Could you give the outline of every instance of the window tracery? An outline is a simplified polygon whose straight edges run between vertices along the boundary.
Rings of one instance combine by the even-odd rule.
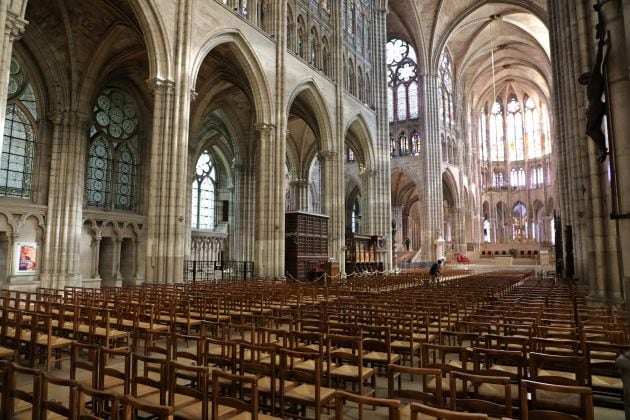
[[[37,127],[37,122],[39,117],[37,99],[31,84],[19,61],[12,56],[9,71],[8,100],[7,99],[2,152],[0,159],[0,196],[27,199],[31,197]]]
[[[418,69],[416,52],[412,46],[404,40],[397,38],[392,38],[387,45],[388,87],[388,115],[390,122],[401,121],[418,118],[419,106]]]
[[[94,119],[90,132],[90,142],[87,169],[86,191],[87,205],[91,207],[110,208],[121,210],[134,210],[136,205],[135,201],[136,173],[137,168],[136,157],[138,146],[138,138],[139,124],[137,107],[134,100],[125,92],[117,88],[105,88],[98,96],[93,109]]]
[[[216,176],[216,172],[213,160],[211,155],[207,149],[202,152],[197,160],[195,168],[195,173],[192,183],[192,204],[191,227],[194,229],[200,229],[213,230],[216,224],[215,215],[215,206],[216,198],[215,194]]]

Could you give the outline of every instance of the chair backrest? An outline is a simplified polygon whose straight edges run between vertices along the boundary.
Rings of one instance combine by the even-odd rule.
[[[400,420],[400,400],[388,399],[363,396],[339,390],[335,392],[335,420],[342,420],[344,417],[343,413],[344,409],[344,403],[347,401],[353,402],[359,405],[371,405],[375,407],[383,407],[388,409],[389,416],[387,417],[391,420]]]
[[[531,352],[529,353],[530,367],[529,375],[532,380],[560,385],[575,386],[584,386],[586,378],[586,365],[584,356],[568,356]],[[574,373],[574,379],[568,377],[567,373]]]
[[[451,410],[433,407],[419,403],[412,403],[410,407],[411,416],[410,420],[417,420],[422,415],[431,416],[439,419],[448,420],[487,420],[488,416],[484,414],[455,412]]]
[[[168,365],[169,381],[168,404],[174,406],[176,402],[176,395],[182,395],[191,397],[202,402],[201,407],[201,419],[207,420],[210,414],[208,410],[208,397],[210,389],[209,383],[210,371],[208,367],[204,366],[196,366],[170,361]],[[177,381],[181,378],[186,378],[185,384]],[[190,386],[194,384],[197,386]]]
[[[481,348],[473,348],[473,368],[476,372],[481,370],[500,373],[503,376],[508,376],[514,381],[518,380],[526,376],[527,357],[521,350],[504,350]],[[511,366],[516,368],[516,373],[504,369],[496,368],[497,364],[499,366]]]
[[[174,408],[166,405],[157,405],[146,402],[129,395],[124,396],[124,413],[123,420],[133,420],[137,419],[137,411],[145,412],[153,415],[162,420],[172,420],[173,418]]]
[[[204,353],[204,364],[208,366],[217,368],[234,373],[236,372],[237,358],[238,358],[237,345],[235,341],[210,338],[205,339],[206,347]]]
[[[31,410],[34,419],[38,419],[40,414],[40,404],[39,404],[41,389],[41,373],[39,370],[21,366],[17,363],[13,362],[8,369],[7,377],[6,408],[7,418],[12,418],[15,413],[15,399],[31,404]],[[31,384],[30,390],[26,390],[17,386],[17,375],[32,377],[32,380],[26,381]]]
[[[251,413],[252,420],[258,419],[258,406],[259,402],[258,395],[258,388],[257,383],[259,379],[255,376],[249,376],[237,375],[215,369],[212,373],[212,419],[219,419],[219,406],[235,408],[241,412],[246,412]],[[249,388],[249,393],[245,394],[245,388]]]
[[[166,390],[168,386],[168,379],[167,375],[168,359],[143,355],[142,354],[132,353],[131,370],[131,377],[130,381],[131,387],[131,394],[136,397],[138,396],[138,385],[156,389],[159,393],[159,400],[161,405],[166,404]],[[150,372],[154,372],[158,375],[150,375]]]
[[[130,394],[131,359],[131,351],[101,348],[99,356],[98,378],[98,389],[104,389],[108,377],[115,378],[123,381],[123,394],[126,395]],[[108,363],[115,357],[116,359],[116,363]],[[120,361],[122,358],[122,364]]]
[[[450,408],[455,411],[460,410],[479,412],[499,416],[512,417],[511,377],[507,376],[492,376],[455,371],[450,373]],[[479,387],[485,384],[491,384],[499,387],[503,386],[503,394],[504,400],[502,404],[482,397],[479,393]],[[469,389],[469,384],[472,384],[474,389],[473,393],[467,392],[462,395],[458,395],[457,388],[457,381],[463,381],[461,389],[465,390]]]
[[[117,420],[120,418],[121,410],[124,396],[120,394],[100,390],[84,385],[79,384],[78,389],[78,420],[98,420],[102,419]],[[88,410],[87,398],[91,399]]]
[[[537,391],[542,391],[555,393],[579,395],[581,407],[580,416],[583,420],[594,420],[594,411],[592,393],[592,388],[581,386],[572,386],[552,384],[528,380],[522,380],[520,383],[520,411],[522,420],[534,419],[539,420],[553,420],[576,419],[574,415],[548,409],[538,409],[536,401],[536,395]],[[528,401],[528,394],[531,394],[531,401]]]
[[[48,411],[66,417],[70,419],[74,419],[78,411],[78,405],[79,401],[78,394],[78,384],[75,380],[57,377],[46,372],[41,372],[40,397],[38,402],[41,418],[45,419],[48,418]],[[68,406],[64,405],[60,400],[59,389],[64,388],[64,393],[67,392],[68,398],[61,398],[61,400],[68,401]],[[49,385],[55,386],[55,398],[49,398]]]
[[[98,373],[100,352],[100,347],[95,344],[82,343],[77,341],[73,341],[71,347],[70,379],[77,380],[77,374],[79,370],[86,371],[91,375],[90,386],[93,388],[98,388],[98,383],[99,377]],[[82,357],[83,352],[87,353],[86,357]]]
[[[388,382],[388,398],[393,399],[405,399],[413,401],[420,401],[441,407],[443,400],[442,382],[441,379],[442,373],[440,369],[424,368],[415,368],[391,364],[387,366]],[[414,389],[403,388],[402,376],[405,374],[410,375],[412,384],[416,385]],[[426,390],[421,390],[421,384],[429,381],[434,380],[436,385],[434,393]],[[415,377],[421,377],[425,380],[421,382],[415,382]]]

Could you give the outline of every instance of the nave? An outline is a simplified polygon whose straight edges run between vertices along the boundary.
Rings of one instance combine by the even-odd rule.
[[[621,418],[622,386],[614,361],[619,354],[629,350],[626,315],[609,308],[584,305],[587,291],[573,283],[547,278],[536,278],[527,272],[508,272],[466,276],[455,272],[436,285],[425,272],[417,271],[319,286],[272,281],[235,282],[230,284],[208,283],[93,289],[67,287],[63,290],[40,289],[35,293],[2,291],[2,394],[0,411],[4,418],[135,418],[136,411],[143,418],[153,415],[163,418],[416,418],[433,418],[424,412],[449,418],[541,418],[550,410],[585,418]],[[472,417],[458,412],[482,413]]]

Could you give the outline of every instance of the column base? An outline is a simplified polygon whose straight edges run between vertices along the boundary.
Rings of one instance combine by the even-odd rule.
[[[619,308],[623,308],[625,304],[623,297],[619,296],[607,296],[602,291],[597,293],[588,295],[586,298],[587,303],[595,305],[600,304],[604,304],[615,307]]]

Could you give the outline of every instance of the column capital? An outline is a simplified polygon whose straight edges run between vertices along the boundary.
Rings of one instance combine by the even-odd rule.
[[[5,28],[5,34],[9,36],[10,43],[20,39],[25,29],[25,27],[28,23],[28,21],[20,17],[9,11],[7,14],[7,18]]]
[[[309,184],[309,180],[307,179],[295,179],[297,180],[292,180],[290,183],[291,185],[299,187],[307,187]]]
[[[337,151],[331,150],[323,150],[318,153],[318,157],[324,160],[332,161],[337,159],[337,158],[339,154]]]
[[[273,124],[264,122],[258,122],[260,123],[256,123],[254,127],[256,131],[260,133],[262,135],[269,135],[272,130],[276,128],[277,127]]]
[[[175,82],[170,79],[166,79],[158,77],[153,77],[155,78],[150,78],[146,80],[148,87],[152,90],[153,94],[173,94],[175,87]]]
[[[359,173],[360,176],[366,178],[374,178],[378,176],[379,172],[378,170],[374,170],[368,169],[362,166],[360,166]]]

